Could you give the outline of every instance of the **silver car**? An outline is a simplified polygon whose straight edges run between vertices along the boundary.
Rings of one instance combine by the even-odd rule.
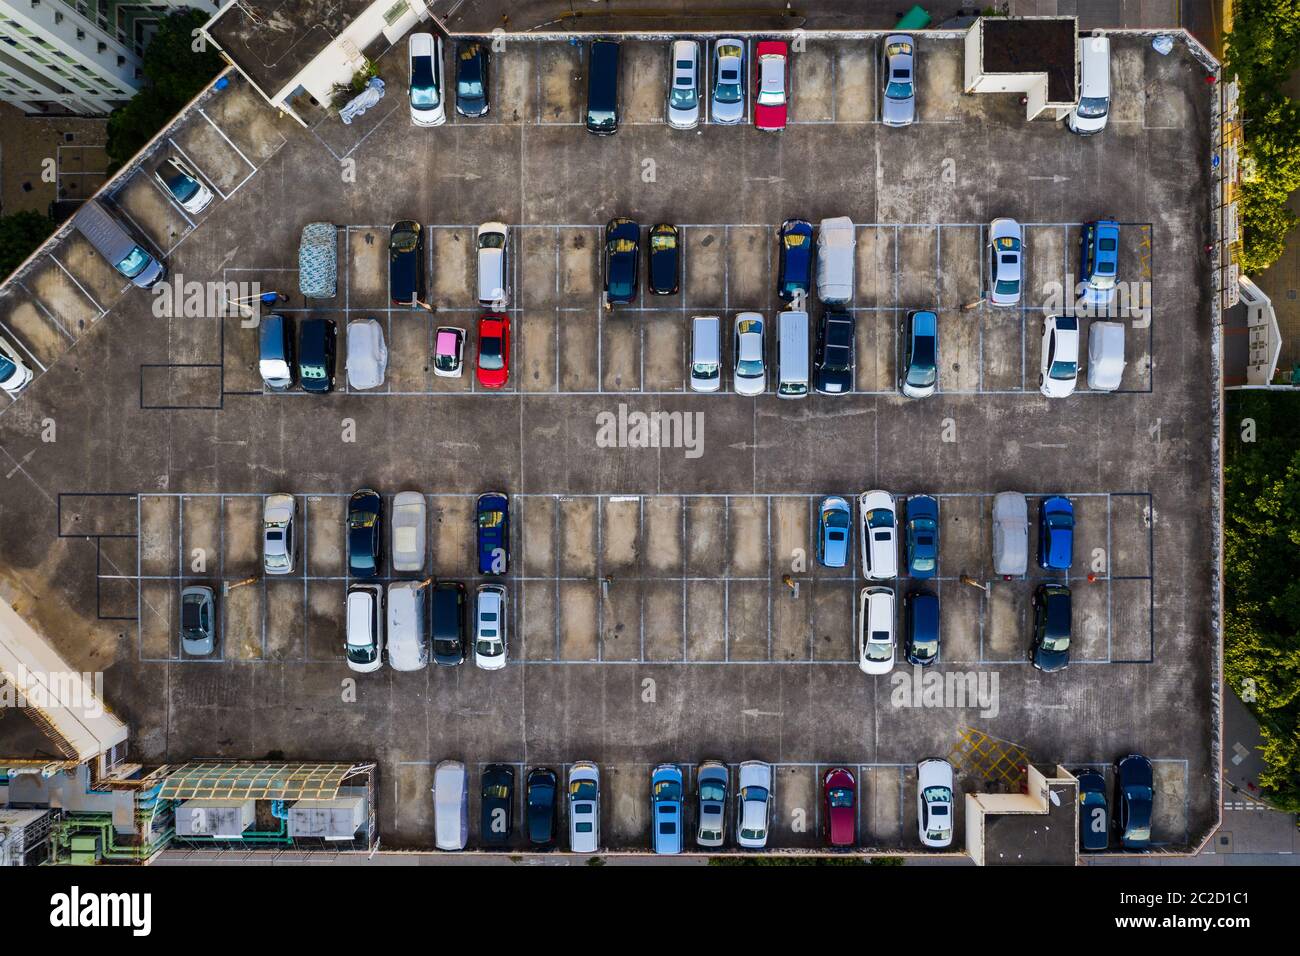
[[[506,589],[500,585],[484,584],[477,589],[474,653],[475,665],[482,670],[496,670],[505,667],[507,651]]]
[[[903,33],[887,36],[884,42],[882,71],[884,82],[881,110],[881,121],[884,126],[899,127],[911,125],[915,118],[915,79],[914,75],[915,45],[912,37]]]
[[[997,218],[990,223],[988,249],[988,294],[990,303],[995,306],[1013,306],[1019,303],[1021,296],[1023,260],[1023,230],[1016,220],[1009,218]]]
[[[736,832],[738,844],[743,848],[760,849],[766,846],[770,824],[772,806],[774,802],[772,769],[770,765],[761,761],[746,761],[741,764],[739,770],[739,786],[736,801]]]
[[[697,773],[697,845],[703,848],[716,848],[724,845],[727,831],[727,809],[729,785],[729,771],[724,763],[714,760],[706,760],[699,767]]]
[[[992,535],[993,565],[995,574],[1006,577],[1020,576],[1026,574],[1028,563],[1029,533],[1028,504],[1024,495],[1016,492],[1003,492],[995,495],[993,506],[993,530]]]
[[[751,396],[762,394],[766,386],[766,369],[764,355],[764,324],[762,316],[755,312],[742,312],[736,317],[734,333],[734,386],[737,394]]]
[[[407,491],[396,495],[393,500],[390,522],[391,532],[391,557],[393,570],[399,572],[422,572],[426,558],[426,503],[423,495],[417,492]]]
[[[185,588],[181,594],[181,640],[183,652],[190,657],[203,657],[211,654],[215,646],[216,624],[216,612],[214,592],[210,586],[194,585]]]
[[[581,760],[573,763],[568,776],[568,806],[570,850],[576,853],[594,853],[598,851],[600,840],[600,779],[598,766],[590,761]]]
[[[723,38],[716,41],[713,48],[713,64],[710,109],[714,123],[729,125],[743,123],[746,117],[747,97],[747,87],[745,75],[745,46],[742,40],[731,38]]]
[[[700,43],[694,40],[677,40],[670,44],[670,84],[666,110],[666,121],[669,126],[678,129],[692,129],[698,125],[700,114]]]
[[[296,502],[292,495],[279,493],[266,496],[264,502],[263,540],[264,572],[271,575],[285,575],[294,572],[296,560],[295,523],[296,511]]]

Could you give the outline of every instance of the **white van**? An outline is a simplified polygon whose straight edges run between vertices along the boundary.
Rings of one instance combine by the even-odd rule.
[[[414,671],[424,668],[429,661],[424,593],[418,582],[405,581],[389,583],[387,595],[387,652],[390,666],[396,671]]]
[[[468,841],[468,780],[465,765],[459,761],[445,760],[437,765],[434,778],[435,832],[436,845],[439,850],[458,851],[465,849]]]
[[[854,222],[848,217],[822,219],[819,227],[817,245],[817,293],[822,303],[835,304],[848,303],[852,298],[854,286],[855,254],[856,239]]]
[[[94,199],[85,202],[73,217],[74,226],[99,254],[121,275],[139,288],[147,289],[163,279],[166,271],[163,263],[152,256],[129,234],[125,228]]]
[[[1119,388],[1125,367],[1125,329],[1123,323],[1093,321],[1089,330],[1087,381],[1089,389],[1096,391],[1113,391]]]
[[[480,306],[498,310],[506,308],[509,303],[509,231],[505,224],[498,222],[488,222],[478,227],[477,238],[478,295]]]
[[[1079,39],[1080,93],[1078,102],[1067,118],[1067,126],[1073,132],[1085,135],[1099,132],[1105,128],[1109,111],[1110,91],[1110,47],[1109,38],[1104,36],[1092,36]]]
[[[692,321],[692,340],[690,386],[693,391],[702,392],[711,392],[719,390],[721,382],[721,360],[720,319],[715,316],[695,316]]]
[[[778,396],[787,399],[803,398],[808,394],[810,370],[809,351],[809,321],[807,312],[790,310],[780,313],[777,343]]]

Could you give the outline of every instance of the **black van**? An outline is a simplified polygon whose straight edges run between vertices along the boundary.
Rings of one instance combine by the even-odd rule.
[[[307,319],[300,323],[298,361],[301,386],[304,391],[325,393],[333,390],[335,378],[336,326],[330,319]]]
[[[590,45],[587,98],[586,127],[589,132],[599,135],[611,135],[618,130],[618,103],[620,43],[609,40],[593,40]]]

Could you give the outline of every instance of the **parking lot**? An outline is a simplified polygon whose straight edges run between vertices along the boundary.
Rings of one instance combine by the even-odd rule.
[[[916,850],[915,761],[958,753],[972,729],[1065,767],[1105,766],[1123,753],[1144,752],[1157,766],[1156,844],[1175,849],[1200,839],[1214,818],[1214,435],[1207,242],[1209,129],[1203,70],[1184,49],[1160,58],[1141,37],[1115,37],[1111,125],[1103,135],[1078,139],[1051,122],[1026,123],[1016,96],[962,96],[960,40],[922,38],[916,125],[900,131],[878,124],[875,39],[810,37],[795,58],[791,126],[779,135],[706,123],[696,133],[663,125],[664,41],[626,40],[622,129],[610,138],[582,130],[584,46],[521,39],[494,54],[490,116],[417,130],[406,119],[404,46],[379,61],[390,95],[348,128],[329,119],[308,130],[275,113],[238,77],[181,118],[159,147],[185,157],[218,194],[199,217],[171,205],[145,169],[113,182],[109,202],[167,260],[173,280],[252,284],[289,293],[286,315],[380,320],[390,353],[384,386],[361,394],[346,388],[340,334],[339,390],[329,396],[266,393],[257,370],[257,334],[240,316],[158,315],[150,294],[126,288],[81,239],[66,239],[0,292],[0,324],[41,364],[37,381],[0,415],[10,547],[2,567],[7,588],[77,664],[105,671],[107,700],[131,723],[134,759],[149,762],[212,756],[379,760],[383,844],[418,848],[432,844],[431,774],[440,759],[561,767],[590,758],[605,772],[604,841],[614,849],[645,846],[649,768],[659,762],[768,760],[778,766],[773,846],[818,845],[820,772],[844,763],[859,777],[859,842],[866,848]],[[361,487],[426,494],[431,575],[475,584],[473,498],[491,489],[511,496],[510,666],[496,674],[463,667],[351,676],[341,658],[347,495]],[[689,317],[775,311],[776,230],[783,219],[843,215],[856,223],[856,392],[792,402],[721,392],[700,396],[687,390]],[[848,569],[819,568],[813,555],[818,500],[875,488],[939,498],[943,675],[996,681],[997,707],[900,700],[897,682],[856,668],[857,529]],[[1076,272],[1081,224],[1107,215],[1121,221],[1121,279],[1139,284],[1141,311],[1127,317],[1126,367],[1119,392],[1047,401],[1036,388],[1044,304]],[[492,219],[512,227],[511,381],[500,393],[431,372],[433,328],[464,326],[474,355],[474,229]],[[1078,524],[1074,568],[1004,581],[991,571],[991,496],[1005,490],[1070,497]],[[600,230],[613,215],[679,225],[684,245],[681,292],[601,309]],[[1029,599],[1035,584],[1061,578],[1074,588],[1072,667],[1044,675],[1027,664]],[[389,223],[406,217],[425,224],[430,312],[390,307],[385,266]],[[986,231],[997,215],[1025,224],[1026,297],[1018,308],[983,302]],[[303,562],[291,578],[260,576],[261,497],[282,490],[298,496]],[[939,313],[939,394],[915,402],[896,392],[907,311]],[[339,295],[308,309],[297,292],[297,237],[312,220],[339,227]],[[180,588],[199,581],[219,588],[221,639],[213,659],[186,659],[175,626]],[[639,412],[693,424],[692,443],[605,441],[600,425]],[[1007,786],[972,765],[958,775],[961,792]]]

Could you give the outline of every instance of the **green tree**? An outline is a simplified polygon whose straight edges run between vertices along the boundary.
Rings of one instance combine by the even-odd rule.
[[[0,280],[11,273],[54,231],[54,223],[47,217],[33,211],[24,211],[0,217]]]

